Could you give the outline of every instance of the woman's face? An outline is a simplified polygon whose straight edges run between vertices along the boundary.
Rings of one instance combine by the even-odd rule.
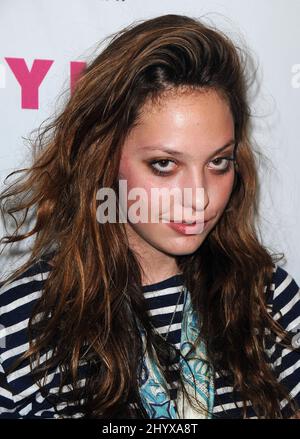
[[[147,101],[142,109],[138,123],[132,130],[123,145],[119,170],[119,179],[127,180],[127,192],[134,188],[143,188],[148,198],[141,201],[148,206],[148,222],[133,222],[128,220],[125,226],[130,238],[141,251],[150,247],[154,250],[173,256],[185,255],[195,252],[219,220],[228,202],[234,184],[234,163],[226,158],[234,155],[234,122],[228,103],[215,91],[211,89],[207,91],[191,91],[187,93],[167,94],[158,105]],[[183,192],[184,188],[191,188],[192,197],[188,206],[192,215],[184,216],[186,211],[183,206],[183,222],[198,219],[208,221],[200,232],[191,226],[177,228],[171,223],[161,221],[168,209],[170,219],[174,218],[175,213],[160,202],[158,212],[159,222],[151,222],[151,188],[166,189],[178,188]],[[203,188],[199,207],[199,191],[197,199],[196,188]],[[128,208],[139,199],[127,202]],[[222,151],[216,152],[226,145]]]

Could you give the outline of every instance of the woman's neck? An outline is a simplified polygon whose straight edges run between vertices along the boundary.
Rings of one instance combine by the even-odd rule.
[[[145,252],[140,254],[139,257],[143,272],[142,273],[142,285],[148,285],[162,281],[172,276],[180,273],[177,263],[176,258],[158,251],[156,251],[155,254],[151,252]]]
[[[176,256],[170,255],[163,252],[149,244],[135,233],[131,230],[128,235],[129,244],[131,249],[135,254],[142,268],[141,278],[142,276],[142,285],[148,285],[159,282],[168,278],[181,272],[177,264]]]
[[[181,273],[178,269],[174,270],[167,272],[168,271],[157,273],[151,273],[151,275],[146,275],[142,276],[142,284],[143,286],[150,285],[160,282],[173,276]]]

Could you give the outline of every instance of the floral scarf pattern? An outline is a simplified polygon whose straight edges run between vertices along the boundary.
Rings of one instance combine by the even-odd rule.
[[[139,391],[142,403],[150,418],[157,419],[184,419],[211,418],[214,401],[214,376],[213,369],[207,360],[205,343],[202,341],[196,346],[195,353],[187,355],[190,349],[190,343],[194,342],[199,333],[199,327],[197,316],[193,309],[189,291],[184,286],[185,298],[183,309],[183,316],[181,333],[180,350],[186,361],[180,357],[179,363],[182,377],[185,384],[185,388],[189,395],[197,399],[203,408],[201,412],[197,411],[190,405],[188,400],[180,389],[177,390],[177,401],[170,399],[167,384],[157,364],[158,360],[156,355],[156,362],[153,362],[146,350],[145,330],[139,325],[145,354],[142,359],[142,371],[140,379]]]

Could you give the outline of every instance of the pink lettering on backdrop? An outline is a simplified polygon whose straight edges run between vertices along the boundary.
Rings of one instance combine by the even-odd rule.
[[[24,59],[25,58],[5,58],[5,59],[21,87],[21,107],[25,109],[39,109],[39,97],[38,93],[39,87],[50,68],[54,60],[36,59],[34,61],[30,72]]]
[[[73,93],[76,83],[79,78],[81,74],[85,70],[86,66],[86,62],[76,61],[72,62],[70,62],[70,79],[71,93]]]

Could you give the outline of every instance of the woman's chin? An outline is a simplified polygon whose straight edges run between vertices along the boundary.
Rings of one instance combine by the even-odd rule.
[[[192,235],[188,235],[188,236],[181,238],[174,239],[173,243],[171,239],[168,241],[168,245],[163,249],[162,249],[164,252],[174,256],[181,256],[191,254],[195,252],[201,245],[203,242],[204,238],[199,238],[199,234],[198,236]]]

